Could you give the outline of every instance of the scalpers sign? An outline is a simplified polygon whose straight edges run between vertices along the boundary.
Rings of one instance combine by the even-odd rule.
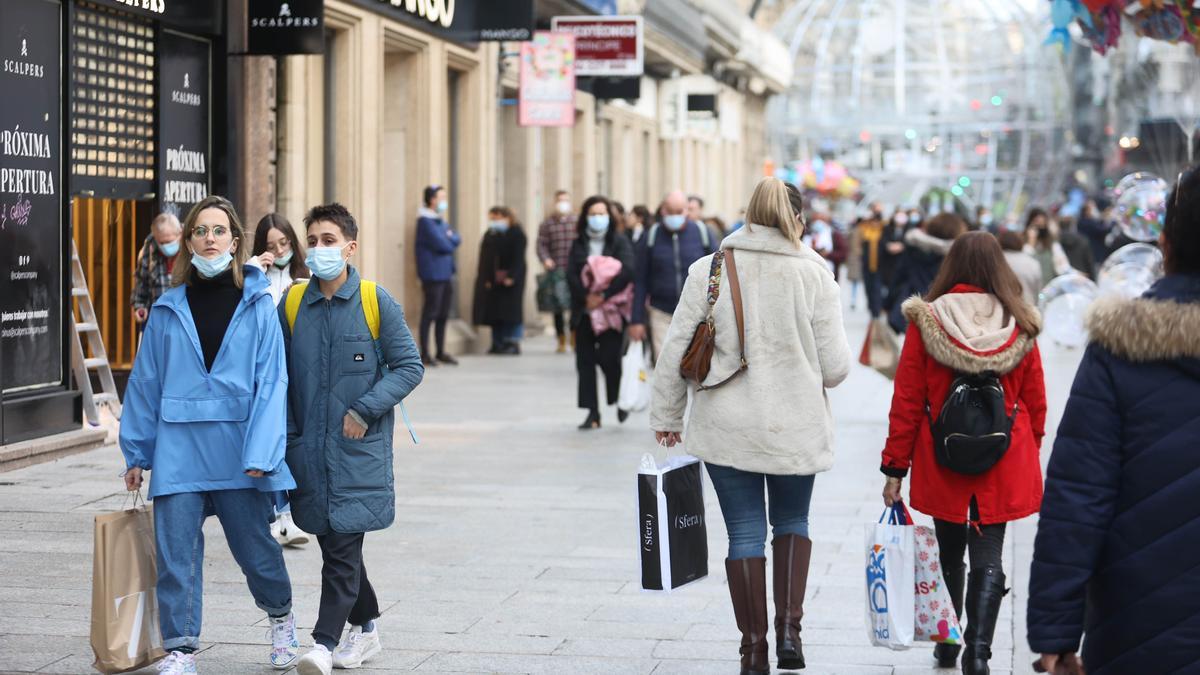
[[[170,39],[162,42],[160,104],[162,112],[159,121],[159,175],[161,208],[183,218],[191,206],[208,195],[209,177],[208,157],[209,149],[209,76],[210,44],[206,41],[189,38],[181,34],[172,34]]]
[[[547,31],[537,31],[532,41],[522,43],[520,53],[519,126],[566,127],[575,126],[575,72],[574,68],[575,48],[575,39],[572,34]]]

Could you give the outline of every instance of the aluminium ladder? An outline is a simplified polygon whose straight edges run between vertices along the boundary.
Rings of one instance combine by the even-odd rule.
[[[79,320],[72,306],[72,368],[78,386],[82,394],[83,411],[88,422],[93,426],[100,426],[99,405],[108,405],[115,417],[120,418],[121,405],[85,275],[73,240],[71,246],[72,268],[72,297],[78,300]],[[93,370],[97,372],[102,391],[94,393],[90,375]],[[88,351],[92,356],[86,358],[81,334],[86,335]]]

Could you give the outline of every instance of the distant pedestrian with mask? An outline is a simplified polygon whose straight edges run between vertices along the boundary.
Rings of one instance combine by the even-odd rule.
[[[653,223],[653,216],[645,205],[640,204],[634,206],[630,212],[627,222],[627,228],[626,232],[631,242],[635,244],[642,238],[647,230]]]
[[[560,190],[555,193],[554,211],[546,217],[539,227],[537,238],[537,253],[546,272],[546,278],[541,282],[550,285],[566,284],[566,270],[571,249],[578,235],[577,228],[578,221],[569,194],[566,190]],[[555,305],[553,315],[559,353],[566,353],[568,344],[568,334],[566,316],[569,307]]]
[[[682,191],[673,191],[666,196],[663,203],[661,219],[639,240],[635,249],[636,263],[635,291],[632,320],[629,335],[631,341],[645,340],[649,326],[655,356],[661,353],[663,341],[687,279],[689,267],[697,259],[714,253],[720,241],[703,222],[691,219],[687,216],[688,202]]]
[[[139,331],[144,329],[152,305],[170,288],[173,268],[181,246],[182,227],[177,217],[171,213],[161,213],[151,223],[151,233],[146,238],[138,255],[133,289],[130,302]]]
[[[626,238],[617,234],[613,226],[615,210],[604,196],[591,196],[584,203],[577,227],[578,235],[571,248],[567,273],[572,299],[572,326],[576,334],[576,364],[578,376],[578,407],[589,411],[579,430],[599,429],[601,425],[597,388],[596,367],[604,373],[608,405],[616,405],[620,381],[624,318],[613,318],[613,312],[599,312],[600,326],[593,320],[592,311],[606,309],[606,304],[615,302],[615,298],[628,290],[633,281],[635,266],[633,248]],[[585,285],[584,272],[590,265],[594,273],[599,266],[609,267],[607,284]],[[626,413],[619,410],[618,415],[622,422]],[[598,285],[604,285],[603,290],[595,290]]]
[[[127,468],[124,481],[128,490],[141,489],[144,471],[151,471],[150,496],[154,501],[158,617],[165,656],[157,670],[170,675],[195,674],[202,622],[205,519],[216,514],[257,606],[268,614],[272,649],[266,663],[283,670],[298,657],[291,585],[280,547],[271,537],[272,493],[297,486],[285,461],[287,375],[284,344],[265,276],[258,265],[247,263],[249,246],[233,204],[213,194],[193,206],[182,229],[183,247],[173,268],[173,287],[154,303],[128,383],[120,429],[120,444]]]
[[[457,365],[458,361],[448,354],[445,347],[446,329],[452,302],[452,280],[456,271],[454,252],[461,243],[461,237],[445,219],[449,206],[447,191],[443,186],[431,185],[424,189],[423,205],[419,211],[417,226],[416,248],[418,275],[422,283],[424,300],[420,324],[420,346],[422,360],[425,366],[436,366],[440,363]],[[435,328],[436,354],[429,350],[429,332],[431,327]]]
[[[1025,230],[1026,240],[1025,251],[1038,261],[1042,271],[1042,283],[1043,287],[1056,277],[1071,271],[1071,266],[1066,254],[1058,240],[1057,229],[1044,209],[1034,208],[1028,214]]]
[[[489,354],[519,355],[523,324],[523,306],[526,277],[526,252],[527,240],[524,231],[512,210],[504,206],[495,206],[490,209],[488,230],[482,240],[476,284],[473,316],[475,324],[491,326],[492,342]]]
[[[261,218],[255,229],[253,251],[254,259],[263,270],[269,285],[268,290],[275,305],[278,306],[293,282],[309,278],[310,274],[304,262],[304,247],[299,241],[289,221],[280,214],[272,213]],[[292,519],[287,493],[282,491],[273,495],[275,517],[271,526],[272,535],[281,546],[301,546],[309,542],[309,535],[297,526]]]

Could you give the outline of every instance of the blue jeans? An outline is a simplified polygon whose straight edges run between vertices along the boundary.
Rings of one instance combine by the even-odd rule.
[[[283,616],[291,611],[292,591],[281,549],[270,534],[269,523],[272,511],[272,495],[253,489],[241,489],[166,495],[158,496],[153,502],[157,556],[157,595],[160,625],[165,651],[183,647],[198,649],[202,614],[204,551],[203,523],[209,515],[216,515],[220,521],[232,554],[242,570],[257,606],[272,616]]]
[[[510,344],[518,344],[523,336],[523,324],[517,323],[504,322],[492,324],[492,346],[497,349],[502,348]]]
[[[748,472],[729,467],[706,463],[706,467],[718,497],[729,538],[728,560],[765,557],[768,516],[774,537],[792,534],[808,538],[808,515],[815,475],[773,475]],[[764,498],[764,481],[769,499],[769,510]]]
[[[287,491],[281,491],[283,490],[272,493],[272,500],[274,511],[272,519],[279,514],[290,512],[290,504]]]

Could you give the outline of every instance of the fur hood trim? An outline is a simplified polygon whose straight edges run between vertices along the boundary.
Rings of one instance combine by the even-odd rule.
[[[937,362],[958,372],[970,374],[980,374],[986,372],[1007,373],[1016,368],[1035,345],[1035,340],[1023,331],[1018,330],[1015,338],[1009,344],[994,352],[982,353],[972,351],[951,338],[939,322],[929,304],[918,296],[913,296],[902,304],[903,314],[919,329],[927,353]]]
[[[1087,326],[1091,339],[1117,356],[1135,362],[1164,361],[1200,357],[1200,303],[1182,303],[1173,301],[1144,298],[1129,299],[1116,297],[1098,299],[1088,313]]]

